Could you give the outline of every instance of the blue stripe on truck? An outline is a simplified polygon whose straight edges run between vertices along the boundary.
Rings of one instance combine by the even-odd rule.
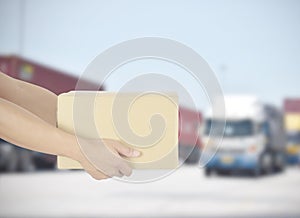
[[[256,168],[256,167],[258,163],[258,156],[255,155],[229,155],[217,154],[207,163],[206,167],[208,168],[223,169],[251,169]],[[228,161],[224,161],[224,158],[230,158],[230,157],[231,156],[232,157],[232,161],[226,160]],[[225,156],[230,156],[228,157]]]

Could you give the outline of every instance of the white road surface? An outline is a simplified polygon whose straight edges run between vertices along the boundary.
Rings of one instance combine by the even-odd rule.
[[[300,168],[295,167],[287,170],[283,173],[270,176],[266,176],[256,179],[245,177],[214,176],[208,179],[203,175],[203,171],[195,167],[186,166],[177,171],[169,177],[155,182],[144,184],[129,184],[113,180],[97,181],[90,178],[86,173],[81,171],[69,172],[46,172],[26,174],[0,174],[0,217],[83,217],[87,218],[94,217],[206,217],[300,217]]]

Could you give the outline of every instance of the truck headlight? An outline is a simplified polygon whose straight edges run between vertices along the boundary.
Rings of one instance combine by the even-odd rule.
[[[256,153],[257,151],[258,150],[256,145],[252,145],[250,146],[249,146],[247,150],[248,150],[249,153]]]

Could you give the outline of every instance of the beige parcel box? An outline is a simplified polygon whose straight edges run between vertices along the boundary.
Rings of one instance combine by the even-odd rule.
[[[178,164],[178,98],[176,94],[170,94],[150,93],[146,94],[130,93],[94,92],[90,91],[74,91],[58,95],[57,123],[58,127],[70,133],[76,134],[77,136],[94,139],[99,138],[108,138],[118,140],[129,146],[141,151],[142,155],[136,158],[127,159],[132,167],[136,169],[169,169],[176,168]],[[59,169],[79,169],[83,167],[76,161],[68,158],[59,156],[57,165]]]

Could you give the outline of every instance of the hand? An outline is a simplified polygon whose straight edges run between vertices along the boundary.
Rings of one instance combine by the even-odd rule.
[[[130,176],[132,172],[131,168],[122,157],[138,157],[140,154],[140,152],[124,145],[120,142],[115,140],[107,139],[98,140],[92,139],[83,139],[78,139],[78,143],[81,149],[80,155],[78,155],[77,159],[85,170],[87,172],[95,179],[99,180],[104,179],[115,176],[121,177],[125,175]]]

